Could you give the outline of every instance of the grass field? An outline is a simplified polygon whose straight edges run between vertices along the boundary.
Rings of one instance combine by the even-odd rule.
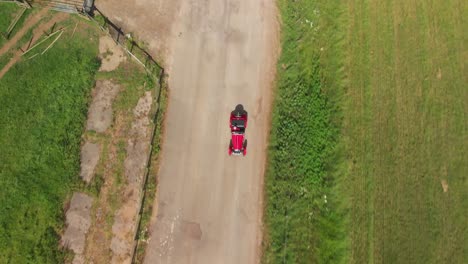
[[[468,107],[468,77],[465,66],[468,58],[466,49],[467,7],[466,2],[459,0],[401,1],[350,1],[348,7],[347,35],[346,51],[347,55],[346,70],[348,81],[344,113],[343,135],[346,141],[346,154],[349,160],[345,187],[342,192],[349,198],[350,212],[350,263],[466,263],[468,259],[468,191],[468,155],[467,121]],[[442,186],[445,182],[449,188],[445,193]]]
[[[346,2],[317,0],[313,1],[279,1],[282,18],[283,53],[278,68],[279,78],[273,125],[267,182],[266,232],[264,263],[464,263],[468,262],[468,181],[468,136],[467,129],[468,99],[467,48],[467,3],[461,0],[397,1],[373,1],[355,0]],[[320,200],[326,193],[328,200],[326,210]],[[321,119],[321,125],[317,127],[317,119]],[[312,213],[307,222],[306,213]]]
[[[97,58],[97,38],[92,32],[81,31],[70,38],[71,33],[69,30],[47,53],[17,64],[0,80],[0,185],[2,189],[0,195],[0,263],[62,263],[66,254],[58,249],[58,236],[63,224],[63,203],[70,191],[77,186],[81,136],[86,115],[89,92],[93,85],[94,75],[99,65]]]

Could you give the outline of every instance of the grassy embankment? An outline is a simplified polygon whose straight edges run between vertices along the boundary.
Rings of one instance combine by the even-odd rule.
[[[467,185],[468,166],[466,152],[468,148],[466,125],[468,94],[465,66],[468,59],[466,48],[466,3],[460,0],[415,2],[403,1],[369,1],[357,0],[344,3],[320,0],[312,1],[280,2],[283,24],[283,54],[280,62],[277,98],[275,106],[269,169],[267,176],[267,207],[266,212],[267,236],[264,261],[268,263],[316,263],[345,261],[351,263],[465,263],[468,258],[467,242],[468,230],[466,225],[468,212]],[[328,197],[327,211],[320,199],[323,192]],[[308,31],[304,27],[305,18],[314,23]],[[345,36],[342,43],[334,44],[341,36]],[[342,74],[338,70],[340,65],[345,66]],[[328,198],[331,184],[332,199]],[[325,56],[319,50],[324,46]]]
[[[89,94],[99,63],[97,59],[97,37],[91,31],[77,33],[72,37],[69,29],[56,44],[43,55],[16,64],[0,81],[0,185],[2,189],[0,195],[0,263],[61,263],[66,254],[58,249],[58,236],[63,224],[63,203],[70,191],[78,186],[79,160],[81,136],[86,115]],[[46,48],[42,47],[38,47],[39,51]]]

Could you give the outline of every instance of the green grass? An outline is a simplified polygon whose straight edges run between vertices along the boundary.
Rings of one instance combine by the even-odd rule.
[[[0,69],[1,69],[6,65],[7,65],[11,58],[13,58],[14,54],[12,51],[11,51],[1,56],[0,57]]]
[[[66,254],[58,248],[58,236],[63,224],[63,203],[71,190],[77,186],[81,136],[86,115],[89,92],[93,85],[94,74],[98,69],[96,36],[92,42],[88,34],[77,34],[71,39],[67,33],[48,52],[31,60],[21,62],[15,65],[0,81],[0,143],[2,150],[0,154],[0,185],[2,189],[0,195],[0,263],[61,263]]]
[[[278,69],[279,77],[273,121],[266,185],[267,202],[265,220],[267,226],[263,263],[466,263],[468,259],[468,192],[467,131],[468,97],[466,63],[468,56],[466,48],[467,4],[462,0],[396,1],[375,1],[355,0],[346,2],[321,0],[311,1],[291,1],[281,0],[280,7],[282,18],[282,54]],[[446,182],[449,188],[445,193],[441,184]],[[328,195],[326,205],[322,195]]]
[[[21,9],[18,5],[9,3],[0,3],[0,30],[1,32],[5,32],[8,27],[15,16],[17,11]]]
[[[464,263],[468,261],[467,231],[468,201],[467,184],[468,166],[466,152],[468,148],[467,131],[467,104],[468,100],[467,75],[464,69],[467,60],[466,45],[466,3],[458,0],[401,1],[351,1],[347,8],[348,24],[348,38],[346,43],[348,87],[344,104],[344,134],[349,169],[342,192],[350,199],[350,263]],[[450,187],[446,194],[442,189],[441,181],[446,181]]]
[[[9,26],[16,16],[23,8],[18,6],[19,5],[8,3],[0,3],[0,32],[5,33]],[[16,33],[21,27],[26,20],[27,16],[28,18],[31,13],[32,15],[32,11],[31,9],[27,9],[20,19],[19,19],[17,23],[10,34],[9,38],[13,37]],[[0,48],[7,40],[2,36],[0,36]]]

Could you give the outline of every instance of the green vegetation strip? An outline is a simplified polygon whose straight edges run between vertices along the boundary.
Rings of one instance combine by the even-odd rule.
[[[279,4],[282,16],[282,54],[279,62],[278,71],[279,78],[275,101],[266,180],[266,205],[265,218],[266,232],[264,242],[264,263],[338,263],[342,261],[345,247],[343,213],[340,207],[340,198],[334,192],[334,165],[339,131],[338,112],[335,102],[339,97],[341,86],[340,66],[336,61],[340,36],[336,24],[340,13],[338,1],[293,1],[280,0]]]
[[[151,218],[155,204],[154,203],[156,197],[157,185],[157,178],[159,166],[159,156],[161,149],[161,142],[163,134],[163,125],[165,113],[167,105],[167,89],[165,81],[161,80],[161,84],[158,90],[160,91],[157,102],[159,103],[155,108],[156,113],[155,120],[155,130],[153,136],[151,154],[146,182],[146,186],[142,203],[140,221],[137,232],[137,243],[133,258],[133,263],[144,263],[145,251],[149,241],[149,227]]]
[[[72,39],[69,32],[63,36],[67,41],[59,41],[46,53],[33,59],[16,64],[0,81],[0,170],[0,185],[2,189],[0,195],[0,263],[62,263],[65,255],[58,247],[58,236],[63,224],[63,203],[70,191],[78,185],[79,159],[81,136],[86,115],[89,92],[93,85],[93,79],[99,65],[97,58],[97,37],[93,36],[94,41],[90,41],[90,36],[86,34],[76,34]]]

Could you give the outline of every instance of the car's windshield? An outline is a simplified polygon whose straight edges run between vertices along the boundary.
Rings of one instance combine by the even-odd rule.
[[[231,122],[232,126],[239,128],[244,128],[245,126],[245,122],[244,120],[234,119]]]

